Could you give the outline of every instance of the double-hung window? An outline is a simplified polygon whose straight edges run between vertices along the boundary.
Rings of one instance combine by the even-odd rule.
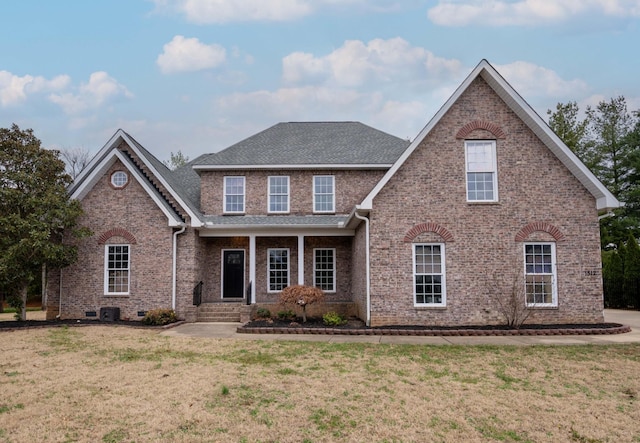
[[[331,175],[325,176],[313,176],[313,204],[314,212],[319,213],[331,213],[335,212],[335,178]]]
[[[414,302],[415,306],[446,306],[446,300],[445,253],[444,244],[440,243],[434,244],[413,244],[414,288]]]
[[[336,292],[336,249],[332,248],[318,248],[314,250],[314,286],[319,288],[327,292]]]
[[[268,179],[268,213],[289,213],[289,176],[270,176]]]
[[[271,249],[268,249],[268,292],[276,292],[280,291],[289,285],[289,249],[283,248],[275,248]]]
[[[130,249],[129,245],[105,245],[105,267],[104,290],[105,294],[110,295],[129,295],[130,269]]]
[[[525,243],[524,248],[525,274],[525,280],[526,302],[528,306],[557,306],[556,264],[555,253],[555,243]]]
[[[224,176],[224,213],[244,213],[245,209],[245,176]]]
[[[496,149],[496,141],[473,140],[475,141],[465,141],[466,176],[467,192],[467,201],[472,202],[498,202],[497,172]]]

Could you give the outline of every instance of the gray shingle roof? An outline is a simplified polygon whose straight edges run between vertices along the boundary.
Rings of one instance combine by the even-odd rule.
[[[197,168],[228,166],[304,165],[392,165],[409,145],[409,141],[401,139],[358,122],[290,122],[277,124],[244,140],[239,142],[220,152],[201,156],[192,164]]]

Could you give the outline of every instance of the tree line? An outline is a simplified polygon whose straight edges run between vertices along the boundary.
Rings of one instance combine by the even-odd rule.
[[[547,110],[549,126],[624,206],[602,216],[600,220],[600,229],[603,265],[603,278],[605,305],[611,307],[640,309],[640,249],[636,240],[640,234],[640,110],[630,112],[624,97],[620,96],[606,101],[600,101],[596,107],[588,106],[582,114],[576,102],[558,103],[555,110]]]

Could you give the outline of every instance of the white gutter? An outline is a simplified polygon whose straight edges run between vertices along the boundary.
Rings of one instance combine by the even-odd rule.
[[[172,260],[173,258],[172,266],[173,264],[172,275],[172,308],[175,312],[176,307],[177,269],[177,236],[185,232],[186,228],[186,225],[182,225],[181,229],[174,232],[173,237],[173,255]]]
[[[370,233],[369,218],[359,215],[356,210],[353,214],[356,218],[365,222],[366,250],[365,248],[366,260],[366,326],[370,326],[371,314],[371,307],[370,284],[370,252],[369,231]]]

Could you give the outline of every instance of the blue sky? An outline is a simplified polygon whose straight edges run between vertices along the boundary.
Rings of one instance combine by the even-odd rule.
[[[215,152],[281,121],[359,121],[403,138],[413,138],[481,59],[486,58],[546,120],[546,110],[560,102],[577,101],[581,108],[623,94],[631,111],[640,109],[640,0],[125,0],[22,0],[4,2],[0,32],[0,128],[16,123],[22,128],[32,128],[46,147],[61,149],[82,148],[96,153],[119,127],[125,130],[163,161],[179,150],[191,158],[207,152]]]

